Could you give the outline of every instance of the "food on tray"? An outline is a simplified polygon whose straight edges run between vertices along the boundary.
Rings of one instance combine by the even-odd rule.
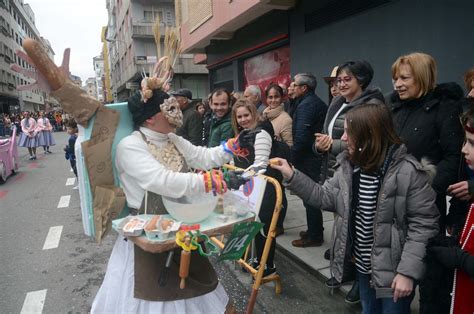
[[[273,158],[269,160],[269,164],[272,165],[281,165],[281,163],[279,159]]]
[[[174,221],[169,219],[161,219],[160,222],[161,230],[164,232],[169,231],[173,225]]]
[[[139,218],[133,217],[135,218],[132,218],[127,222],[123,228],[123,231],[127,233],[132,233],[137,230],[141,230],[143,229],[146,222],[145,220]]]
[[[145,227],[146,232],[147,231],[156,230],[158,229],[158,227],[157,223],[160,218],[160,215],[153,215],[153,216],[148,222]]]

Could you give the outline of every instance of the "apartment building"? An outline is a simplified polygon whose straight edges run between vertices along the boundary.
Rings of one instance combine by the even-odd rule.
[[[94,82],[96,93],[94,96],[97,100],[103,103],[105,102],[106,97],[104,88],[105,78],[104,63],[104,59],[102,56],[98,56],[93,58],[93,65],[95,74],[94,81]]]
[[[108,25],[106,35],[106,39],[108,43],[108,56],[110,61],[111,85],[115,101],[124,101],[139,88],[139,84],[142,78],[142,73],[150,73],[151,67],[157,62],[157,52],[152,29],[156,19],[160,19],[164,35],[164,26],[176,26],[174,0],[107,0],[106,5],[108,12]],[[185,88],[192,90],[194,98],[205,98],[209,92],[207,70],[204,65],[196,65],[193,61],[194,56],[190,54],[184,54],[179,57],[174,68],[175,72],[172,89]]]
[[[26,69],[32,68],[25,61],[17,57],[15,53],[16,49],[21,49],[22,41],[27,37],[33,38],[43,43],[50,57],[54,58],[54,52],[51,48],[48,41],[43,39],[40,34],[35,25],[35,18],[34,13],[29,5],[20,0],[0,0],[0,112],[16,113],[22,110],[27,110],[34,111],[46,109],[45,98],[46,96],[44,92],[38,89],[18,92],[15,88],[19,85],[24,85],[32,82],[33,80],[11,70],[10,65],[15,63]]]
[[[329,75],[334,66],[348,60],[368,60],[375,70],[373,84],[382,88],[385,93],[392,90],[391,66],[398,56],[416,51],[429,52],[438,62],[438,82],[456,81],[462,85],[462,74],[474,65],[472,55],[474,42],[467,37],[472,26],[472,13],[474,9],[474,0],[449,1],[445,0],[337,0],[256,0],[234,1],[210,0],[176,0],[177,15],[180,19],[182,40],[185,53],[204,54],[194,61],[208,66],[210,88],[225,87],[231,90],[242,90],[249,84],[259,84],[262,89],[270,82],[286,83],[297,72],[313,72],[319,81],[317,93],[325,99],[329,93],[321,77]]]

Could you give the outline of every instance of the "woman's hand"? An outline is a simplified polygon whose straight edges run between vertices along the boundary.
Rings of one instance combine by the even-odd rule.
[[[284,179],[286,180],[290,179],[293,175],[294,174],[294,170],[288,163],[286,159],[278,158],[271,158],[269,162],[271,167],[278,170],[282,173]]]
[[[408,277],[401,274],[397,274],[394,278],[392,282],[391,288],[394,289],[394,293],[393,300],[395,303],[400,298],[402,298],[408,296],[412,293],[414,284],[412,279]]]
[[[447,190],[448,195],[461,200],[468,201],[472,198],[470,194],[469,193],[468,182],[466,181],[463,181],[459,182],[449,186]]]
[[[316,140],[315,143],[315,147],[318,152],[325,152],[329,151],[333,143],[333,142],[332,138],[328,135],[319,133],[315,133]]]

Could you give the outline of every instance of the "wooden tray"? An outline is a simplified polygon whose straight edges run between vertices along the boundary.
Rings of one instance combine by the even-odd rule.
[[[220,215],[213,212],[207,219],[199,223],[200,225],[200,231],[210,237],[220,235],[227,234],[231,232],[235,224],[240,223],[254,221],[256,216],[250,211],[245,217],[231,217],[228,221],[224,222],[217,218]],[[162,253],[178,247],[175,241],[175,237],[173,236],[166,240],[149,240],[144,233],[142,235],[134,237],[132,236],[126,237],[131,241],[144,250],[151,253]],[[118,227],[124,218],[112,220],[112,228],[121,233]],[[138,215],[137,217],[143,218],[147,220],[151,219],[152,215]],[[161,215],[165,218],[172,218],[168,215]]]

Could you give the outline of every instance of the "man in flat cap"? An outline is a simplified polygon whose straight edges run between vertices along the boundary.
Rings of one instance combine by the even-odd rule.
[[[183,125],[176,130],[176,134],[183,137],[189,141],[194,145],[201,145],[202,129],[202,123],[203,125],[202,117],[196,112],[191,104],[192,96],[192,92],[188,89],[178,89],[170,94],[175,97],[178,103],[183,114]]]

